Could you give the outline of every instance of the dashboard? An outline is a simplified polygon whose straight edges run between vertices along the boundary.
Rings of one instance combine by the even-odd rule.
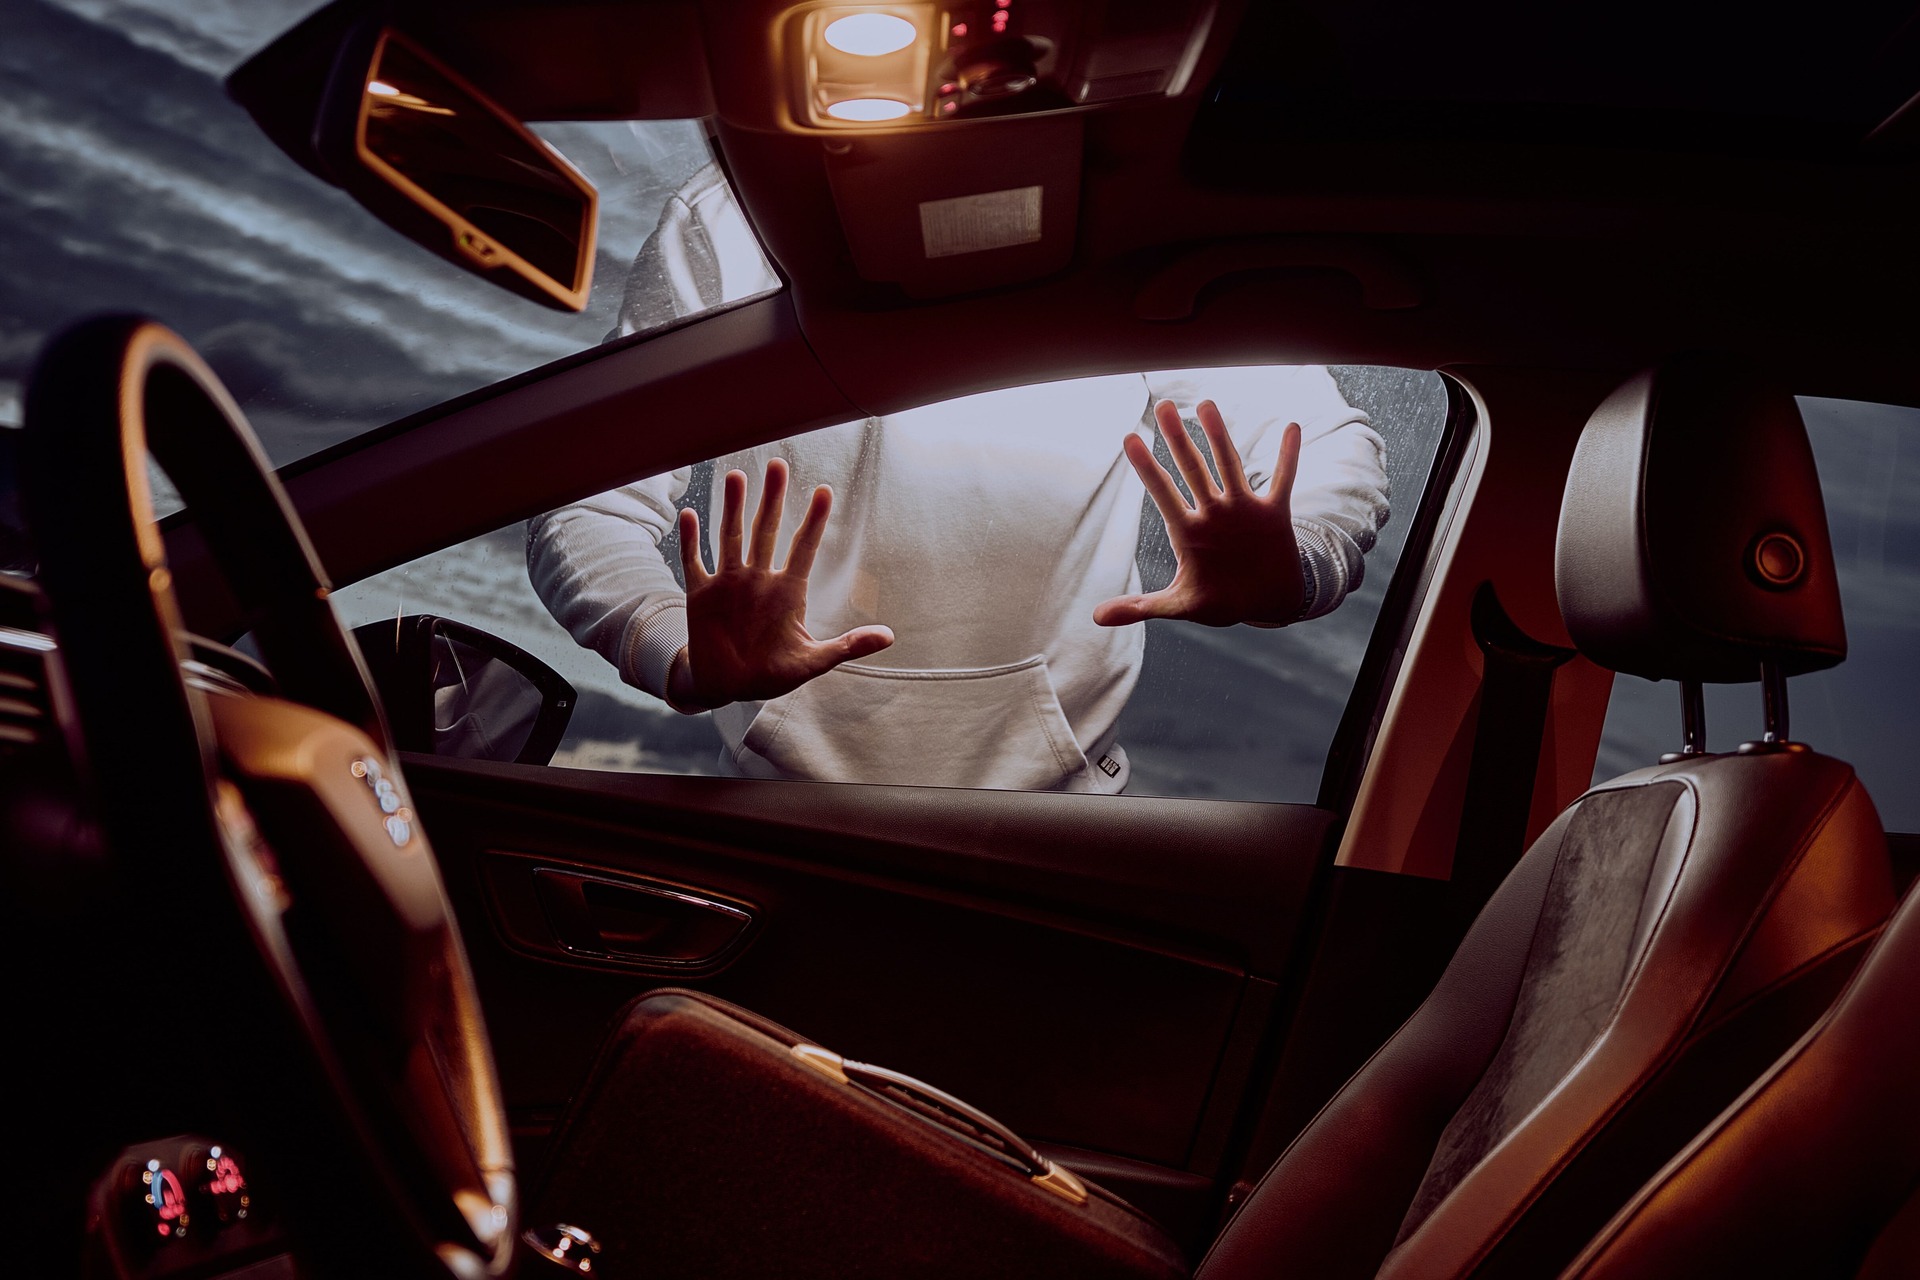
[[[241,1149],[218,1134],[174,1131],[204,1115],[195,1078],[217,1095],[220,1063],[200,1061],[155,1027],[180,1024],[178,1003],[187,989],[180,967],[198,964],[191,921],[179,921],[171,936],[129,935],[115,911],[71,745],[66,741],[58,646],[39,616],[38,590],[23,577],[0,573],[0,870],[6,875],[6,963],[15,975],[18,1054],[13,1058],[16,1114],[45,1160],[24,1180],[16,1201],[29,1221],[58,1221],[75,1212],[85,1186],[83,1275],[101,1280],[275,1280],[296,1275],[275,1195],[263,1194],[254,1166]],[[189,636],[188,682],[210,693],[240,696],[271,686],[265,670],[234,650]]]
[[[125,1147],[96,1181],[88,1199],[86,1275],[151,1280],[225,1277],[249,1280],[276,1280],[297,1275],[270,1201],[259,1194],[251,1179],[249,1162],[235,1148],[204,1135],[185,1134]]]

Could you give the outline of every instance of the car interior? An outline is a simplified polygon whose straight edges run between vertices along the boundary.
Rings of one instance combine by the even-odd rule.
[[[1920,1274],[1920,747],[1920,324],[1920,9],[1859,0],[1792,15],[1629,2],[1600,11],[1244,0],[567,0],[298,0],[215,59],[161,6],[28,0],[15,30],[0,156],[26,176],[0,331],[0,813],[18,1124],[13,1274],[115,1277],[449,1276],[1890,1277]],[[563,618],[505,626],[507,594],[534,602],[542,522],[673,475],[655,544],[718,523],[722,460],[1004,403],[993,395],[1162,369],[1316,368],[1385,442],[1392,510],[1346,603],[1278,629],[1154,621],[1122,731],[1071,754],[1112,786],[817,777],[729,767],[724,723],[649,687]],[[176,255],[211,297],[264,247],[296,254],[286,306],[311,309],[336,270],[375,316],[383,288],[510,344],[527,316],[573,335],[486,374],[299,412],[352,427],[295,438],[234,337],[140,283]],[[277,218],[240,162],[202,198],[225,241],[168,238],[165,189],[125,156],[101,162],[153,259],[30,227],[64,199],[46,84],[92,78],[154,119],[206,119],[211,171],[245,152],[332,221]],[[387,377],[345,340],[279,352],[346,385]],[[635,208],[611,170],[668,152],[656,125],[691,148]],[[341,227],[415,274],[383,282],[330,236]],[[989,444],[1010,461],[1070,430],[1065,416]],[[422,331],[419,369],[469,358]]]

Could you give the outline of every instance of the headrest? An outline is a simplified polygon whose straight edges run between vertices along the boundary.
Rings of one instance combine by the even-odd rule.
[[[1684,356],[1629,379],[1596,409],[1582,435],[1568,476],[1558,532],[1555,581],[1562,617],[1577,647],[1600,665],[1645,678],[1728,683],[1757,680],[1764,659],[1791,675],[1835,665],[1846,656],[1845,629],[1822,496],[1806,429],[1792,395],[1749,366],[1723,356]]]

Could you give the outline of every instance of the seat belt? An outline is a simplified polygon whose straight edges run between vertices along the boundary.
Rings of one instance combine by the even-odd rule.
[[[1483,656],[1483,673],[1473,745],[1450,878],[1453,904],[1464,930],[1522,856],[1551,700],[1555,672],[1578,652],[1528,637],[1503,609],[1491,582],[1483,582],[1476,591],[1470,614],[1473,637]]]

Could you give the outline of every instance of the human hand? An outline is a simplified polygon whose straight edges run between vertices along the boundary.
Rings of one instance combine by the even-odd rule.
[[[701,560],[698,514],[690,508],[681,510],[678,525],[686,586],[689,644],[670,674],[669,693],[676,706],[709,709],[736,701],[769,699],[785,694],[844,662],[866,656],[893,644],[893,632],[885,626],[862,626],[826,642],[816,641],[805,627],[808,578],[831,511],[831,489],[818,486],[794,535],[784,567],[776,569],[774,563],[788,480],[787,462],[776,457],[769,461],[750,543],[743,551],[743,525],[747,478],[739,469],[728,472],[723,481],[723,507],[716,549],[718,567],[710,574]]]
[[[1292,521],[1290,501],[1302,436],[1298,423],[1289,423],[1282,436],[1274,474],[1264,494],[1253,493],[1216,404],[1202,400],[1196,412],[1221,476],[1217,485],[1172,402],[1162,401],[1155,407],[1156,426],[1194,499],[1191,506],[1140,435],[1130,433],[1123,444],[1128,458],[1163,516],[1179,567],[1170,585],[1154,593],[1116,597],[1097,605],[1092,619],[1101,626],[1120,626],[1155,618],[1180,618],[1216,627],[1245,622],[1265,626],[1282,626],[1296,619],[1305,601],[1306,586]]]

